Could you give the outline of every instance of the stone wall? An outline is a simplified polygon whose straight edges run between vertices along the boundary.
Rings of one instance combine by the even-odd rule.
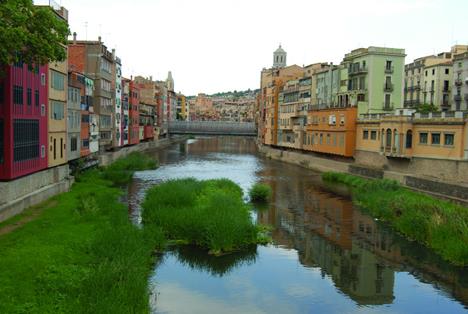
[[[20,213],[26,208],[37,204],[45,200],[54,195],[68,191],[74,181],[73,177],[69,176],[69,168],[67,164],[44,170],[12,181],[4,182],[0,182],[0,222]]]
[[[355,163],[359,165],[389,171],[398,172],[419,177],[424,177],[441,181],[446,181],[463,184],[468,184],[468,161],[447,160],[439,159],[414,157],[410,159],[402,158],[388,158],[376,152],[360,151],[356,151],[355,158]]]
[[[400,158],[389,159],[377,153],[362,151],[357,151],[355,157],[355,162],[351,161],[340,161],[329,159],[327,157],[312,155],[308,153],[297,151],[290,151],[263,145],[259,145],[259,151],[269,158],[294,164],[313,170],[320,172],[333,171],[353,174],[365,177],[374,178],[382,178],[395,180],[408,187],[433,194],[444,198],[448,198],[463,202],[468,204],[468,162],[460,161],[442,160],[423,158],[404,159]]]
[[[298,165],[315,171],[322,172],[330,171],[343,172],[348,172],[348,163],[343,161],[338,161],[326,158],[322,158],[311,154],[307,154],[299,152],[287,150],[283,150],[266,146],[259,146],[259,151],[269,158],[289,163]]]

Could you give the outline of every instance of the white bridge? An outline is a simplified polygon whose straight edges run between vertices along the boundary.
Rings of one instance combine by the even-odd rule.
[[[216,121],[170,121],[167,126],[168,126],[168,132],[171,134],[182,134],[205,135],[226,135],[249,136],[256,136],[257,134],[256,126],[254,122],[238,122]]]

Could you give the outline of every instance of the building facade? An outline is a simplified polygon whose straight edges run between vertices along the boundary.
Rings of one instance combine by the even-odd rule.
[[[67,113],[67,160],[70,161],[77,159],[81,157],[81,146],[82,142],[81,137],[82,120],[81,113],[81,102],[82,100],[81,93],[84,88],[84,84],[78,81],[78,77],[74,78],[73,72],[69,72],[68,77],[68,90]]]
[[[452,110],[457,111],[468,111],[468,52],[464,52],[464,53],[456,55],[453,62],[453,74],[452,85],[453,101]]]
[[[122,105],[122,70],[121,59],[115,56],[115,50],[113,50],[114,61],[113,66],[114,71],[113,72],[115,78],[113,87],[115,96],[113,97],[114,101],[114,111],[115,115],[114,118],[113,139],[114,137],[113,146],[118,147],[122,146],[122,136],[121,132],[122,128],[122,110],[123,112]]]
[[[112,73],[114,65],[115,53],[110,52],[99,37],[98,41],[77,41],[75,32],[73,41],[69,42],[68,49],[69,64],[71,70],[83,73],[94,81],[94,93],[93,97],[94,103],[94,112],[99,124],[99,149],[102,151],[112,148],[113,144],[114,123],[115,115],[115,102],[112,89],[113,84],[115,87],[115,75]]]
[[[4,72],[0,80],[0,180],[9,180],[42,170],[48,167],[47,155],[48,143],[47,125],[48,115],[48,66],[35,66],[31,67],[20,61],[12,65],[3,67]]]

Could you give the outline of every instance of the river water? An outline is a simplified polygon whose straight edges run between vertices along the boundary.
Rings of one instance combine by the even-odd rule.
[[[194,177],[198,179],[228,178],[239,184],[246,191],[256,182],[267,182],[273,189],[273,198],[269,206],[252,210],[252,219],[273,226],[273,244],[221,257],[213,257],[194,247],[182,247],[170,249],[161,256],[150,279],[152,292],[152,313],[468,313],[468,269],[452,267],[423,247],[404,239],[353,206],[350,193],[345,187],[328,185],[321,182],[319,174],[299,167],[266,159],[258,155],[253,138],[231,137],[213,137],[190,140],[152,153],[159,159],[161,166],[158,170],[138,172],[129,188],[129,211],[131,219],[138,224],[140,220],[140,204],[148,187],[171,178]]]

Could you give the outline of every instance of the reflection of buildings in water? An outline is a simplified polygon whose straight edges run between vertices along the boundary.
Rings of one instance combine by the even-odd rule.
[[[304,184],[303,180],[294,180],[290,181],[277,181],[271,184],[273,191],[273,201],[270,210],[258,213],[258,220],[262,223],[271,224],[276,227],[272,235],[275,243],[298,250],[300,262],[305,266],[320,267],[323,273],[331,277],[336,287],[349,296],[359,304],[382,304],[391,303],[393,299],[394,273],[392,269],[387,266],[367,247],[363,241],[353,239],[353,225],[354,211],[352,202],[323,191],[319,187]]]

